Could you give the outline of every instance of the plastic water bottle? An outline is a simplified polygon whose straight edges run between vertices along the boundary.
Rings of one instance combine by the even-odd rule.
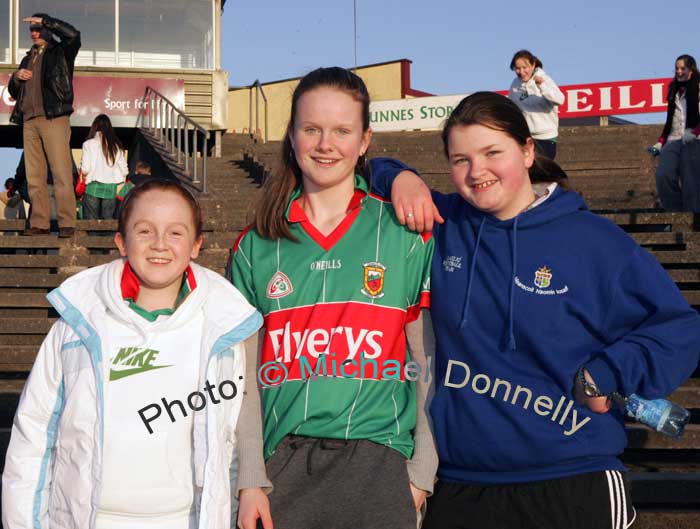
[[[658,399],[650,400],[644,399],[635,394],[631,394],[626,400],[624,409],[628,416],[667,436],[677,438],[683,435],[684,429],[690,418],[690,414],[688,410],[676,404],[665,399]]]

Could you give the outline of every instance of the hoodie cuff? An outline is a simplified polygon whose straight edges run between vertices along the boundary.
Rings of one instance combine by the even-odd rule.
[[[598,357],[584,365],[585,369],[589,372],[599,391],[604,395],[608,395],[618,390],[618,384],[616,378],[614,369],[606,359],[602,357]]]

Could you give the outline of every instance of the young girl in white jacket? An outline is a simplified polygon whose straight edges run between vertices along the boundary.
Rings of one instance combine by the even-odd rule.
[[[558,106],[564,104],[564,95],[553,80],[544,72],[542,62],[528,50],[519,50],[514,54],[509,67],[517,74],[512,83],[508,95],[521,109],[525,117],[532,136],[539,151],[545,156],[553,160],[556,155],[556,145],[558,134]]]
[[[94,119],[87,139],[83,144],[82,150],[81,173],[87,185],[82,201],[84,219],[114,219],[117,203],[117,189],[119,185],[124,183],[128,172],[128,168],[123,147],[117,136],[107,115],[101,114]]]
[[[191,262],[197,256],[202,243],[201,212],[194,198],[176,182],[153,180],[132,190],[120,210],[119,230],[114,239],[123,258],[76,274],[47,296],[60,315],[42,345],[20,399],[2,477],[2,521],[5,529],[231,529],[231,481],[236,479],[235,430],[243,392],[245,367],[243,341],[258,330],[263,319],[232,285],[217,274]]]

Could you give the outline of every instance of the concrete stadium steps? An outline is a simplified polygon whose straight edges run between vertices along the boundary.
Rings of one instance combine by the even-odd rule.
[[[259,189],[259,183],[251,172],[247,155],[256,143],[248,135],[238,134],[224,134],[222,138],[220,159],[211,157],[207,159],[208,189],[207,194],[200,194],[198,198],[203,211],[204,219],[214,223],[223,223],[240,231],[250,223],[250,209],[252,201]]]
[[[689,512],[670,510],[649,511],[637,508],[637,517],[632,529],[697,529],[700,525],[700,516],[694,512]]]

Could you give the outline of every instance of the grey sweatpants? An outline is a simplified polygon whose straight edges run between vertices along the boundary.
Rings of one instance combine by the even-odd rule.
[[[666,143],[663,148],[659,157],[659,162],[656,173],[656,181],[657,193],[661,201],[662,207],[667,211],[687,211],[700,212],[700,141],[694,141],[685,145],[680,139]]]
[[[366,440],[345,441],[295,436],[288,436],[280,444],[266,465],[268,476],[275,487],[269,497],[272,519],[276,529],[416,529],[416,513],[411,493],[405,457],[395,450]]]

